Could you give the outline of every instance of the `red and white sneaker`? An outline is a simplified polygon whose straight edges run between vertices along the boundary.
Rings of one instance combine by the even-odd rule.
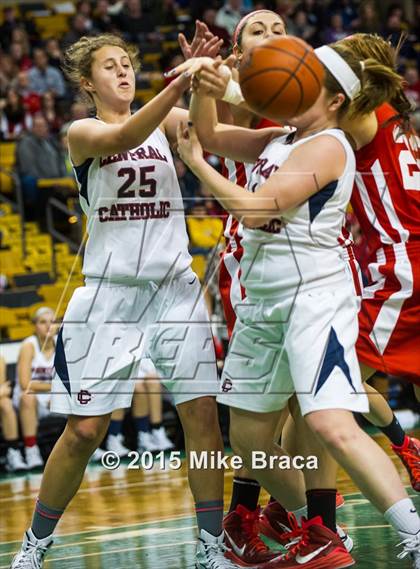
[[[341,493],[337,491],[336,498],[336,509],[338,509],[344,506],[345,505],[345,501],[344,497]]]
[[[276,552],[269,549],[259,536],[258,529],[258,524],[260,513],[260,508],[254,511],[250,511],[242,505],[238,505],[235,510],[229,513],[224,519],[223,524],[225,535],[225,543],[229,551],[225,552],[226,557],[243,567],[251,567],[269,562],[279,556],[281,552]]]
[[[391,447],[400,458],[407,470],[410,476],[411,485],[416,492],[420,492],[420,441],[413,437],[406,436],[403,445],[399,447],[391,444]]]
[[[295,517],[282,507],[276,500],[272,502],[268,503],[261,513],[259,521],[259,532],[263,535],[283,545],[287,544],[291,541],[300,536],[300,529],[296,522]],[[295,532],[299,529],[298,533]]]
[[[316,569],[342,569],[352,566],[355,562],[344,546],[340,537],[322,524],[322,518],[318,516],[310,521],[302,520],[301,538],[298,542],[291,546],[286,554],[268,564],[264,565],[261,569],[291,569],[295,568]]]

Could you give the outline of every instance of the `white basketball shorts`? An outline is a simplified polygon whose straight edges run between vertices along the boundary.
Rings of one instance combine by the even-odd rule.
[[[85,287],[77,288],[69,303],[57,341],[55,364],[56,373],[52,385],[52,411],[59,413],[90,416],[107,414],[118,408],[130,407],[135,383],[144,376],[139,370],[140,361],[146,357],[151,359],[163,383],[173,393],[175,405],[206,395],[217,395],[219,387],[212,334],[199,280],[193,272],[165,284],[150,282],[134,286],[124,286],[88,280]]]
[[[368,401],[361,382],[360,371],[355,349],[358,330],[356,298],[346,282],[342,289],[332,286],[314,289],[281,299],[259,299],[254,301],[249,297],[237,309],[237,319],[222,377],[221,390],[218,401],[227,405],[255,412],[271,412],[284,408],[289,398],[296,392],[303,415],[322,409],[346,409],[359,412],[368,412]]]

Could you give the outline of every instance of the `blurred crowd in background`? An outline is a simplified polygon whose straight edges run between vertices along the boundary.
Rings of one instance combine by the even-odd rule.
[[[70,87],[61,69],[65,49],[82,36],[114,31],[139,46],[143,64],[137,78],[137,88],[134,108],[139,108],[167,83],[162,74],[184,60],[178,44],[178,33],[182,32],[190,41],[194,33],[196,18],[205,22],[211,32],[223,39],[222,56],[226,56],[232,49],[231,38],[236,25],[245,14],[256,9],[268,8],[277,12],[285,21],[288,33],[301,37],[314,47],[339,40],[355,32],[378,33],[397,45],[402,33],[405,38],[399,53],[398,69],[405,79],[405,92],[413,104],[412,123],[415,130],[420,134],[420,3],[410,0],[391,1],[357,0],[278,0],[269,1],[229,0],[225,2],[214,0],[81,0],[77,2],[64,1],[52,3],[34,2],[3,8],[0,22],[0,154],[6,143],[13,143],[13,165],[21,186],[26,220],[35,221],[44,229],[46,201],[53,196],[77,208],[77,193],[66,145],[67,130],[72,121],[89,116],[89,108]],[[213,271],[221,241],[223,211],[181,160],[175,157],[175,165],[185,205],[191,252],[194,259],[194,268],[202,281]],[[143,407],[146,381],[141,389],[139,408],[132,413],[136,433],[157,431],[162,428],[161,397],[152,404],[154,426],[152,430]],[[34,409],[24,400],[14,405],[18,413],[25,446],[36,446],[36,421],[33,417]],[[369,247],[351,210],[348,214],[348,223],[354,237],[357,257],[365,270]],[[389,399],[393,407],[411,406],[411,390],[398,381],[390,381]],[[0,410],[13,422],[13,413],[7,400],[11,399],[11,388],[4,387],[7,373],[0,364]],[[155,441],[138,439],[138,447],[170,448],[165,432],[161,430]],[[216,282],[213,282],[207,298],[210,311],[221,316]],[[122,417],[118,416],[110,433],[122,446]],[[34,450],[22,455],[27,464],[41,466],[42,460]],[[46,190],[38,181],[48,179],[56,180]],[[220,166],[218,157],[208,156],[213,166]],[[8,287],[7,280],[0,276],[0,289]],[[16,430],[12,426],[9,440],[16,439]],[[177,104],[188,107],[187,95]],[[221,344],[218,348],[219,359],[224,359]],[[12,441],[8,448],[14,449],[17,443]],[[54,22],[60,22],[59,30],[54,28]]]

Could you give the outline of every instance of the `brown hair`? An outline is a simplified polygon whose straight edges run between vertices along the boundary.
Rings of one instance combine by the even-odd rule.
[[[251,18],[259,13],[265,12],[271,13],[279,17],[283,24],[286,31],[286,23],[282,17],[274,11],[267,9],[262,9],[260,10],[256,10],[245,15],[240,21],[237,25],[234,31],[232,39],[232,46],[236,45],[241,49],[242,39],[243,33],[249,22]]]
[[[412,107],[403,90],[404,79],[396,71],[396,61],[403,38],[401,38],[397,48],[393,48],[390,42],[375,34],[358,33],[331,45],[348,63],[355,60],[359,61],[359,69],[361,68],[360,61],[363,65],[362,79],[362,88],[349,107],[349,117],[370,113],[385,102],[390,103],[397,111],[399,116],[407,125]]]
[[[85,100],[92,106],[93,99],[81,86],[81,78],[91,78],[91,71],[94,53],[103,47],[108,46],[117,46],[124,50],[127,54],[130,60],[134,70],[136,72],[140,69],[139,52],[136,46],[126,43],[120,36],[113,34],[102,34],[98,36],[92,37],[83,36],[65,51],[64,58],[63,70],[73,85],[78,89]]]

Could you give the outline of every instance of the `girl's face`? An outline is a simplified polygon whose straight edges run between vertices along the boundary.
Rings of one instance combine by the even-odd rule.
[[[16,91],[12,89],[10,89],[7,94],[7,103],[12,106],[17,106],[19,103],[19,97]]]
[[[281,36],[286,35],[285,25],[281,17],[274,13],[268,12],[262,12],[250,17],[246,22],[241,35],[240,46],[235,45],[234,52],[238,59],[240,60],[243,54],[268,38],[274,36]]]
[[[36,334],[42,341],[49,337],[54,336],[55,330],[53,323],[54,317],[54,313],[45,313],[36,320],[35,327]]]
[[[333,120],[337,115],[338,108],[339,108],[344,100],[344,95],[340,94],[332,95],[323,87],[318,98],[315,102],[305,113],[287,120],[283,123],[301,130],[305,130],[309,128],[313,125],[322,124],[324,120]]]
[[[101,103],[113,108],[119,108],[123,105],[129,105],[133,101],[135,93],[135,75],[130,58],[126,52],[121,48],[117,46],[104,46],[96,51],[93,56],[93,60],[91,70],[91,79],[83,79],[83,85],[89,93],[92,93]]]
[[[54,107],[55,102],[53,94],[51,92],[47,92],[42,96],[44,107],[46,107],[50,108]]]

